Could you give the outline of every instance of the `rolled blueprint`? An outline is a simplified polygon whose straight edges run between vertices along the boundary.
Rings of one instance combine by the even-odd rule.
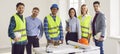
[[[88,47],[90,46],[86,45],[76,42],[68,40],[67,43],[70,45],[74,46],[78,46],[80,48],[90,48]]]

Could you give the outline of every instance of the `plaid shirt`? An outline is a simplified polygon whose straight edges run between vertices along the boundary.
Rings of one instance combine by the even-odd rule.
[[[61,22],[59,27],[60,31],[60,35],[59,33],[58,37],[54,38],[50,38],[48,30],[48,21],[46,17],[45,16],[44,23],[44,29],[47,40],[52,40],[50,39],[55,40],[63,40],[64,36],[63,38],[63,29],[62,24]],[[53,16],[51,15],[55,22],[56,16]]]

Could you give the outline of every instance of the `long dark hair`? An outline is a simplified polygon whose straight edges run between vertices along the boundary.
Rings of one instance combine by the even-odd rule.
[[[70,11],[73,10],[74,10],[75,14],[74,16],[77,17],[76,12],[77,11],[73,8],[70,8],[69,11],[68,15],[69,13],[69,17],[72,17],[70,15]]]

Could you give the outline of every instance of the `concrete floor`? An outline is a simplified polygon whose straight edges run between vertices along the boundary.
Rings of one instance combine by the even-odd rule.
[[[3,48],[5,49],[0,49],[0,54],[11,54],[11,48]],[[26,54],[26,48],[25,50],[25,54]],[[34,52],[33,51],[33,53],[34,53]]]
[[[11,54],[10,51],[12,50],[9,48],[3,48],[5,49],[0,49],[0,54]]]
[[[7,47],[9,48],[1,48],[0,50],[0,54],[11,54],[11,47]],[[46,45],[46,43],[42,44],[40,44],[40,47],[45,47]],[[26,48],[25,50],[25,54],[26,54]],[[32,53],[34,54],[34,52]]]

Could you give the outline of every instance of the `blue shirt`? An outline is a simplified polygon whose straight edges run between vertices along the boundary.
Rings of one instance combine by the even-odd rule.
[[[75,17],[68,19],[68,23],[69,25],[65,26],[70,28],[70,32],[77,32],[78,36],[78,39],[82,38],[81,37],[81,28],[79,19]]]
[[[42,37],[43,33],[43,28],[42,21],[41,20],[37,18],[32,18],[31,16],[27,16],[29,17],[26,17],[26,24],[27,36],[38,36],[39,38]]]
[[[48,30],[48,21],[46,17],[45,16],[44,23],[44,29],[47,40],[63,40],[64,36],[63,38],[63,29],[62,24],[61,22],[59,28],[60,30],[60,35],[59,33],[58,37],[54,38],[50,38]],[[55,21],[56,20],[56,16],[53,16],[50,14],[54,20]]]

